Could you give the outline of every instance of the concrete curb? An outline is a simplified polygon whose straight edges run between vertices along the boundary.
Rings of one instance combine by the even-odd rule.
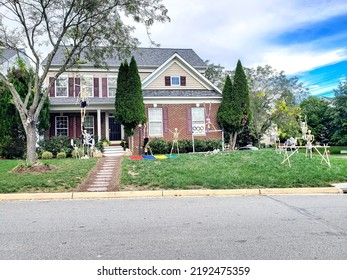
[[[75,199],[103,199],[126,198],[145,198],[168,197],[191,197],[214,196],[239,196],[262,195],[273,195],[316,194],[343,194],[342,190],[336,187],[329,187],[325,188],[297,188],[263,189],[245,189],[211,190],[172,190],[138,191],[103,192],[78,192],[56,193],[26,193],[4,194],[0,194],[0,201],[36,200],[52,200]]]

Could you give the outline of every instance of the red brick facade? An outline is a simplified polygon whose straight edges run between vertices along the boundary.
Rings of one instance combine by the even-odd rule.
[[[181,140],[185,139],[190,140],[192,139],[191,122],[189,119],[189,113],[193,107],[197,107],[197,104],[158,104],[156,108],[162,108],[167,111],[167,130],[163,129],[163,137],[154,137],[157,138],[163,139],[167,141],[173,140],[173,135],[172,131],[176,128],[180,131],[179,138]],[[213,104],[207,104],[199,104],[200,107],[205,107],[205,115],[209,113],[211,122],[210,129],[206,128],[206,135],[194,135],[194,139],[221,139],[222,135],[221,131],[213,132],[211,131],[216,130],[222,130],[217,121],[217,112],[220,104],[215,103]],[[139,146],[140,148],[143,144],[143,138],[148,135],[148,129],[145,127],[141,127],[141,129],[136,129],[134,136],[134,141],[133,154],[140,154]],[[146,105],[146,109],[155,107],[152,105]],[[149,137],[150,140],[154,138]],[[148,120],[148,113],[147,118]]]

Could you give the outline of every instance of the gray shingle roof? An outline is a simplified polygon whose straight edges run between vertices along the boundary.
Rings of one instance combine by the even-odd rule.
[[[138,66],[144,66],[157,67],[161,65],[173,55],[177,53],[184,59],[192,66],[196,68],[204,68],[207,66],[202,59],[191,49],[162,48],[144,48],[140,47],[132,52]],[[61,65],[64,58],[64,54],[66,50],[63,46],[61,46],[52,61],[52,65]],[[110,66],[119,66],[123,60],[121,60],[114,58],[107,59],[107,64]],[[85,66],[92,66],[95,64],[88,62],[82,65]],[[45,65],[45,59],[43,63]]]
[[[18,55],[17,50],[9,49],[0,49],[0,64],[2,64],[7,61],[11,59],[13,57]],[[22,51],[24,52],[24,50],[19,50]]]

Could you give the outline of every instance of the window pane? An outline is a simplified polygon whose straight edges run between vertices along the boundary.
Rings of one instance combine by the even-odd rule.
[[[196,107],[197,108],[192,108],[192,120],[195,121],[204,121],[204,108]]]
[[[149,135],[152,136],[162,136],[163,134],[162,112],[162,108],[149,108],[148,111],[149,131]]]
[[[150,136],[162,136],[162,124],[160,123],[156,123],[150,122],[149,127],[149,132]]]
[[[66,97],[67,95],[67,88],[61,87],[56,87],[56,96],[59,97]]]
[[[56,133],[57,137],[59,135],[64,136],[68,136],[68,117],[66,116],[59,116],[57,117],[56,118]]]
[[[161,123],[162,119],[162,109],[160,108],[149,108],[149,119],[152,121],[160,121]]]
[[[180,84],[180,77],[173,77],[175,76],[171,77],[171,85],[175,85],[179,86]]]
[[[193,107],[192,110],[192,128],[193,134],[199,134],[204,135],[205,133],[205,112],[203,107]]]

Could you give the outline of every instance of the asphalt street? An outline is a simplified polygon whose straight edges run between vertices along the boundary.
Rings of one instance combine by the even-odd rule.
[[[226,259],[269,260],[282,259],[286,260],[317,259],[331,260],[338,259],[347,259],[347,195],[278,195],[268,196],[209,197],[148,198],[140,199],[70,200],[42,201],[16,201],[0,202],[0,260],[12,259],[19,260],[57,259],[78,260],[93,259],[160,259],[164,260],[177,259]]]

